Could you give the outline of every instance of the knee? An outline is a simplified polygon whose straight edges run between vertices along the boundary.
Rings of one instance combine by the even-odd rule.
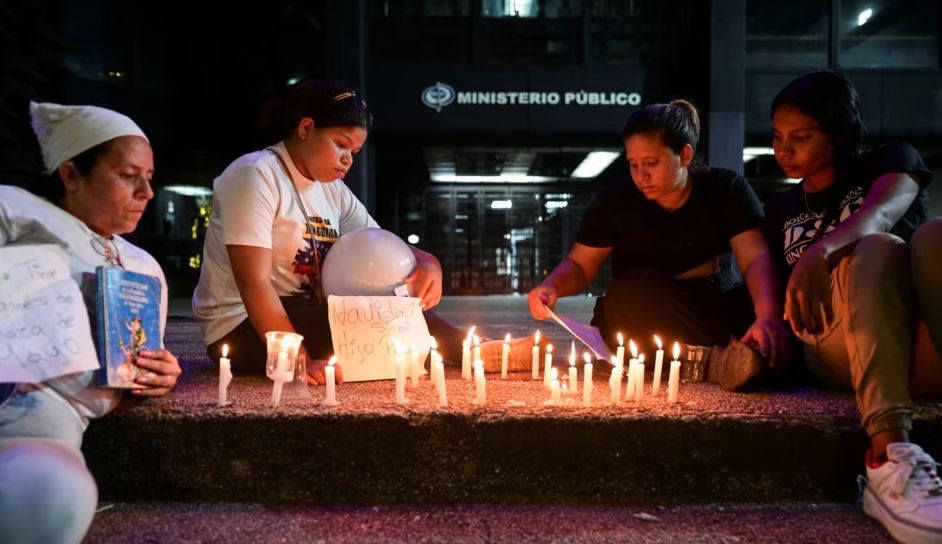
[[[912,258],[914,265],[935,262],[942,266],[942,258],[938,257],[942,254],[942,216],[929,221],[925,223],[916,230],[911,241],[911,246]]]
[[[862,237],[858,242],[853,252],[854,261],[859,265],[871,270],[904,272],[908,271],[910,255],[909,247],[900,237],[887,233],[874,233]]]
[[[97,488],[93,478],[86,467],[80,453],[54,441],[37,441],[3,451],[0,455],[0,470],[3,474],[0,486],[0,534],[14,535],[13,542],[80,542],[90,526],[97,504]]]

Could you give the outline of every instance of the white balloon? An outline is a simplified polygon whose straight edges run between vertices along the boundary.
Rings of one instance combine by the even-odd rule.
[[[415,270],[416,260],[409,246],[396,235],[386,230],[378,228],[364,228],[347,234],[338,239],[327,253],[322,266],[322,281],[325,294],[343,296],[373,296],[394,295],[394,289],[403,284],[403,280]]]

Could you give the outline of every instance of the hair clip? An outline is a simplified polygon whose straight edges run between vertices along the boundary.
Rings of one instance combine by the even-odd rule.
[[[343,100],[347,98],[356,97],[356,95],[354,91],[348,91],[337,95],[332,98],[332,100],[337,101]]]

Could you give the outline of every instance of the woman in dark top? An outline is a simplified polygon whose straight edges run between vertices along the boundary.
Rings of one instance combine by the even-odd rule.
[[[802,178],[801,183],[767,203],[767,233],[787,284],[784,297],[786,318],[802,342],[809,369],[826,384],[854,391],[863,426],[872,440],[866,458],[867,484],[863,490],[865,512],[882,522],[893,536],[904,542],[942,542],[942,485],[936,475],[934,459],[908,440],[913,402],[910,394],[942,394],[942,366],[936,353],[942,339],[942,220],[927,221],[926,186],[932,178],[915,149],[906,144],[892,144],[862,153],[863,129],[856,90],[844,76],[832,71],[817,71],[798,77],[783,89],[772,103],[773,146],[776,159],[790,178]],[[921,319],[930,333],[918,332]]]
[[[729,170],[695,166],[695,151],[699,136],[699,118],[691,103],[677,99],[671,103],[650,105],[631,115],[624,128],[624,142],[632,183],[619,182],[602,190],[583,219],[577,239],[566,259],[528,296],[532,315],[539,320],[549,317],[543,306],[553,307],[558,297],[576,294],[590,283],[610,255],[614,280],[596,306],[593,322],[611,345],[618,331],[648,344],[654,333],[692,344],[727,344],[731,333],[743,334],[742,341],[756,346],[775,368],[787,361],[788,336],[778,299],[769,250],[761,230],[763,215],[759,201],[743,177]],[[748,291],[736,282],[728,263],[730,250],[745,276]],[[753,309],[747,304],[751,293]]]

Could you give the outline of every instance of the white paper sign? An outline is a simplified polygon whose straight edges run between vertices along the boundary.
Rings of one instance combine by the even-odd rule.
[[[406,365],[411,364],[410,346],[414,346],[419,355],[419,361],[424,362],[430,349],[430,339],[427,325],[419,305],[420,299],[415,297],[375,296],[328,296],[328,315],[334,351],[342,368],[344,382],[352,382],[395,378],[395,351],[394,339],[399,341],[406,351],[404,359]]]
[[[595,355],[597,359],[611,361],[612,354],[602,337],[599,329],[595,327],[555,313],[544,305],[544,307],[553,319],[589,348]]]
[[[75,281],[71,278],[68,256],[61,247],[53,245],[0,247],[0,382],[36,383],[67,374],[98,369],[99,363],[92,339],[88,317],[82,295]]]

